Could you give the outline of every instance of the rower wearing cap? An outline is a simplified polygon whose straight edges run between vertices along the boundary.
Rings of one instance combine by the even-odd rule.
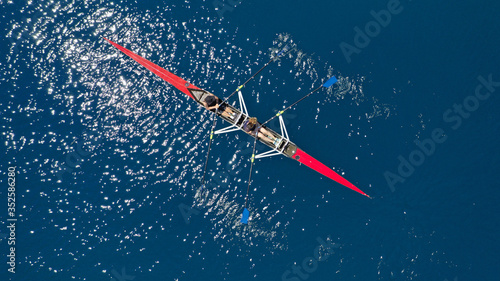
[[[258,138],[263,139],[275,145],[276,147],[279,143],[280,139],[276,137],[265,128],[260,126],[257,126],[257,118],[253,117],[246,120],[243,124],[243,130],[248,133],[249,133],[254,136],[257,133]]]
[[[214,95],[210,93],[208,93],[203,102],[202,102],[205,108],[213,112],[215,112],[218,107],[218,111],[225,117],[230,118],[232,119],[234,117],[235,113],[224,103],[219,98]]]

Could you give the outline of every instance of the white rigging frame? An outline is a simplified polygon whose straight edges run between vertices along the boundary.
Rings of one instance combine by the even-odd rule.
[[[277,149],[277,147],[273,149],[263,153],[261,153],[255,156],[256,159],[275,156],[282,155],[286,145],[285,143],[281,151]],[[280,143],[284,141],[290,142],[288,134],[286,128],[285,123],[281,115],[279,117],[279,121],[282,139]],[[231,132],[241,130],[241,125],[240,127],[234,124],[229,126],[218,130],[213,133],[216,134],[222,134]],[[249,116],[245,102],[242,94],[240,90],[238,93],[239,104],[240,106],[240,111],[247,117]],[[241,117],[241,113],[236,119],[237,121]]]
[[[233,124],[223,129],[220,129],[214,132],[214,134],[220,134],[227,133],[235,131],[242,129],[241,128]],[[245,102],[242,95],[241,91],[238,91],[238,96],[240,107],[240,111],[247,116],[248,116],[248,113]],[[237,121],[239,119],[241,115],[236,118]]]

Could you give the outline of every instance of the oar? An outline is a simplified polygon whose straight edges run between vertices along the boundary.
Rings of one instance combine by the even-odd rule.
[[[250,213],[247,207],[249,195],[249,191],[251,183],[252,171],[255,158],[256,145],[258,137],[256,134],[251,158],[249,178],[248,182],[247,191],[245,199],[245,206],[242,214],[241,223],[246,224],[248,223]],[[283,114],[287,110],[314,93],[322,88],[329,88],[337,82],[337,77],[333,76],[324,84],[305,96],[300,99],[288,107],[280,111],[274,116],[270,119],[261,125],[260,127],[264,125],[275,118]]]
[[[282,54],[287,53],[291,50],[289,46],[290,45],[286,45],[277,55],[273,57],[260,69],[255,73],[241,85],[222,102],[222,103],[227,102],[227,100],[233,96],[233,95],[239,91],[248,83],[252,80],[261,72],[268,66],[273,62],[277,60]]]
[[[311,92],[292,104],[286,108],[280,111],[274,116],[262,124],[262,126],[266,124],[275,118],[278,117],[283,114],[283,113],[297,104],[311,95],[323,88],[329,88],[335,84],[338,81],[336,77],[334,76],[331,77],[331,78],[326,81],[323,85],[317,88]]]
[[[240,90],[248,83],[253,79],[268,66],[271,62],[275,61],[282,55],[289,52],[291,50],[289,46],[290,45],[286,45],[277,55],[272,57],[269,62],[265,64],[262,68],[255,73],[241,85],[230,95],[219,104],[223,104],[227,102],[227,100]],[[210,132],[210,136],[208,149],[207,156],[205,163],[202,179],[201,180],[201,185],[203,189],[205,186],[205,178],[207,169],[208,161],[210,153],[212,141],[213,139],[214,131],[217,121],[216,117],[219,111],[219,107],[217,107],[217,108],[214,115],[213,114],[213,119],[212,126]]]
[[[215,113],[212,117],[212,123],[213,123],[210,131],[209,142],[208,150],[206,159],[204,167],[203,175],[201,181],[201,186],[203,190],[205,186],[205,177],[207,169],[208,162],[211,148],[213,138],[214,134],[214,129],[216,125],[217,120],[216,116],[218,115],[216,114]]]
[[[258,133],[256,133],[251,159],[249,176],[247,190],[245,200],[245,205],[242,216],[241,221],[241,223],[246,224],[248,223],[249,213],[250,215],[248,208],[247,210],[247,206],[249,195],[249,191],[251,183],[251,181],[253,166],[255,158],[256,145],[258,137]]]

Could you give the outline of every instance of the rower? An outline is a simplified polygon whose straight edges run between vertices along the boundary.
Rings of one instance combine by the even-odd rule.
[[[257,133],[258,138],[265,140],[275,145],[276,146],[279,144],[280,138],[276,137],[265,128],[260,126],[257,126],[257,118],[253,117],[246,120],[243,124],[243,130],[248,133],[254,136],[255,136],[256,131]]]
[[[234,115],[237,115],[228,107],[227,107],[226,103],[222,103],[222,100],[210,93],[208,93],[203,102],[202,102],[205,108],[213,112],[216,112],[217,107],[218,108],[222,115],[227,118],[233,119]]]

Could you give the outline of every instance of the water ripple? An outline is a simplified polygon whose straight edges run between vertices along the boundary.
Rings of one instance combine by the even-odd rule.
[[[278,200],[276,193],[286,187],[280,182],[274,182],[271,189],[260,188],[268,179],[264,173],[258,173],[251,192],[256,196],[249,203],[252,210],[251,223],[247,226],[239,223],[245,195],[250,145],[246,136],[235,135],[221,136],[216,139],[208,173],[211,182],[218,182],[219,188],[200,189],[199,181],[207,152],[207,133],[211,124],[210,115],[180,93],[119,52],[103,40],[105,36],[204,88],[224,97],[268,60],[270,55],[293,41],[289,34],[279,34],[274,42],[261,42],[253,38],[247,38],[253,49],[234,40],[240,36],[236,30],[224,29],[216,18],[204,16],[183,22],[169,17],[175,10],[187,8],[189,4],[167,7],[157,14],[111,2],[87,1],[83,3],[75,1],[60,3],[33,2],[18,9],[14,18],[29,17],[28,23],[12,19],[8,24],[7,36],[17,42],[10,47],[11,54],[1,66],[4,76],[1,81],[9,81],[10,100],[2,103],[3,131],[7,152],[17,153],[13,160],[23,164],[21,173],[32,178],[36,174],[44,188],[32,187],[25,195],[34,206],[24,205],[33,215],[25,221],[38,219],[47,223],[46,227],[31,230],[32,240],[37,235],[58,235],[64,242],[53,251],[37,245],[23,259],[38,271],[47,266],[53,272],[68,271],[93,252],[101,253],[109,246],[119,255],[128,256],[144,250],[139,244],[146,239],[167,237],[185,223],[177,206],[185,204],[201,213],[198,233],[188,239],[196,247],[193,256],[205,253],[204,245],[210,241],[221,246],[219,256],[231,251],[245,258],[252,252],[252,247],[260,247],[270,253],[287,250],[287,228],[293,218],[284,214],[287,202]],[[266,104],[271,94],[289,104],[319,84],[326,73],[339,75],[330,68],[318,66],[318,62],[297,47],[279,61],[277,67],[290,74],[284,76],[268,71],[245,91],[251,101]],[[354,78],[340,77],[340,89],[329,93],[324,103],[331,103],[347,98],[358,104],[367,102],[363,92],[364,77]],[[388,114],[386,106],[374,101],[375,109],[367,118]],[[133,265],[139,271],[154,267],[157,261],[149,261],[146,265],[137,260]],[[94,266],[107,273],[114,263],[102,260]],[[26,128],[13,128],[13,115],[26,120]],[[20,69],[31,69],[33,84],[26,86],[22,81],[28,76]],[[69,258],[74,265],[65,268],[64,261],[54,262],[57,257]],[[272,114],[268,108],[256,108],[255,114]],[[15,105],[13,100],[21,95],[27,96],[24,103]],[[283,85],[298,92],[292,95],[282,91]],[[140,224],[134,224],[136,215],[143,218]],[[265,96],[260,89],[260,85],[267,87]],[[30,92],[24,92],[24,87],[29,87]]]

